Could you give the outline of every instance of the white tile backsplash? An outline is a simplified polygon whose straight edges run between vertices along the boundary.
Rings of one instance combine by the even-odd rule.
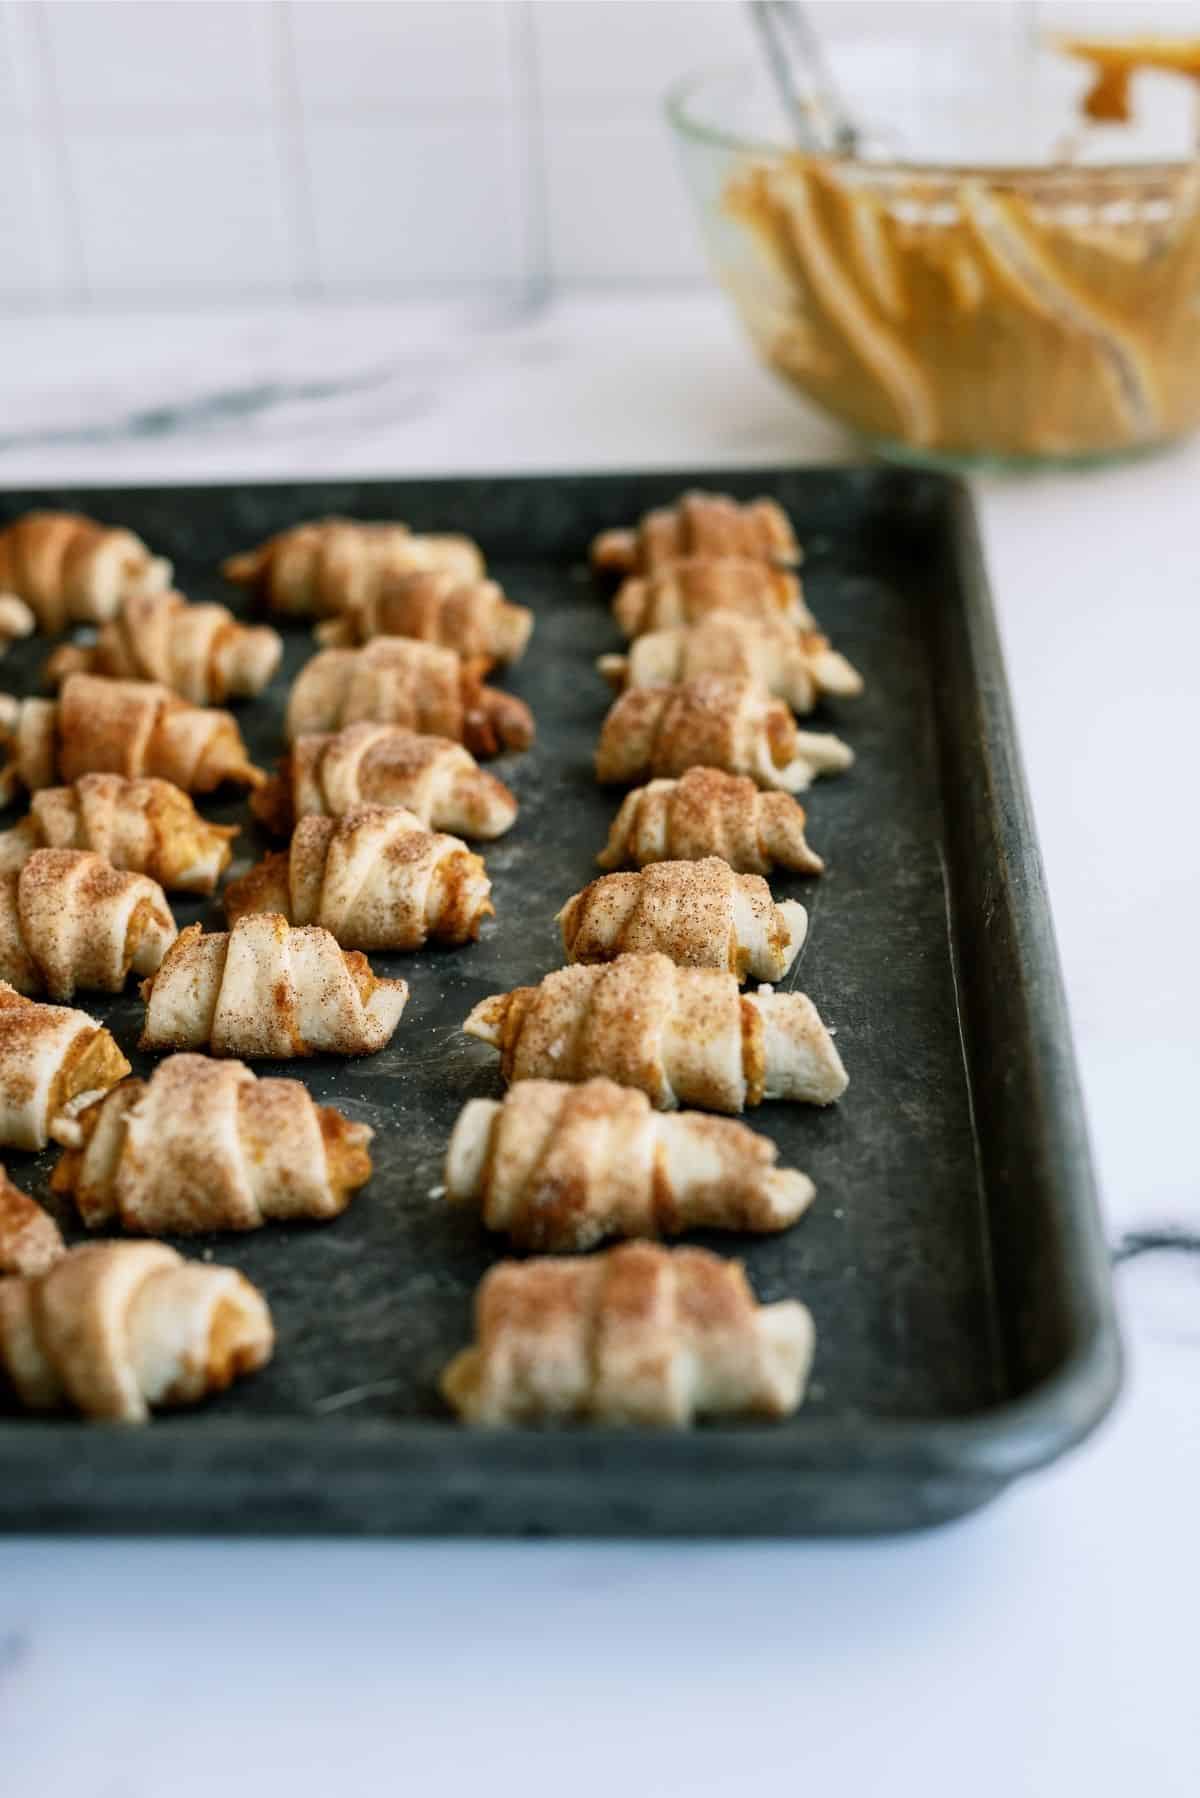
[[[631,0],[535,0],[533,11],[539,69],[547,111],[576,108],[580,101],[615,103],[635,112],[658,102],[671,83],[694,68],[753,58],[754,44],[742,0],[654,0],[650,5]]]
[[[698,234],[672,140],[657,119],[577,120],[548,115],[545,126],[546,174],[551,273],[553,281],[605,284],[703,279],[704,265]]]
[[[343,293],[389,287],[412,291],[433,286],[509,285],[522,279],[524,234],[512,121],[437,120],[403,123],[391,117],[355,122],[318,122],[305,132],[310,165],[319,280],[324,291]]]
[[[46,209],[38,203],[43,193],[37,136],[31,127],[0,130],[0,233],[0,301],[17,303],[43,298],[57,290],[59,272],[49,231]]]
[[[221,4],[209,0],[47,0],[43,7],[59,101],[66,113],[118,115],[131,109],[171,109],[178,117],[191,110],[238,108],[252,113],[271,104],[273,85],[273,5],[240,0]]]
[[[624,107],[631,109],[660,101],[666,90],[688,72],[757,60],[758,42],[742,0],[538,0],[532,7],[547,108]],[[927,43],[950,33],[978,37],[1010,26],[1030,10],[1018,0],[808,0],[804,12],[825,42],[904,37]]]
[[[304,106],[373,107],[398,118],[414,106],[468,111],[478,103],[509,105],[512,101],[510,7],[487,0],[408,0],[401,4],[345,0],[338,4],[304,1],[289,8],[300,91]]]
[[[37,51],[33,39],[33,10],[12,0],[0,0],[0,128],[9,129],[32,118],[36,110],[38,92]]]
[[[1200,4],[1195,0],[1041,0],[1038,10],[1043,29],[1100,36],[1127,34],[1150,35],[1161,34],[1200,37]]]
[[[44,18],[39,8],[13,0],[0,0],[0,189],[0,305],[17,307],[77,300],[81,295],[76,210],[69,190],[50,68]]]
[[[703,282],[705,266],[661,104],[665,89],[688,71],[754,59],[756,44],[740,0],[126,0],[0,0],[0,306],[274,292],[337,293],[522,287],[534,294],[548,283]],[[979,57],[1024,41],[1033,27],[1200,29],[1200,0],[1038,0],[813,0],[806,10],[839,59],[845,40],[908,37],[928,46],[955,38]]]
[[[264,124],[237,122],[224,126],[177,124],[168,134],[153,130],[124,133],[68,131],[68,164],[79,202],[86,290],[95,298],[145,301],[193,292],[199,297],[243,291],[286,290],[293,285],[290,242],[285,220],[282,174],[275,137]]]

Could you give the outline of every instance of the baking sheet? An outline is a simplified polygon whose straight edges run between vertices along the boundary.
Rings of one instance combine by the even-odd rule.
[[[963,1510],[1081,1434],[1116,1390],[1118,1354],[1050,928],[969,507],[953,481],[883,469],[563,477],[2,495],[0,518],[36,505],[68,505],[132,527],[173,560],[182,591],[247,608],[216,572],[221,557],[297,520],[334,512],[473,534],[511,597],[536,609],[537,627],[525,661],[499,681],[531,703],[539,726],[534,750],[489,764],[521,799],[514,831],[485,849],[497,914],[473,947],[370,958],[377,971],[408,978],[413,996],[389,1048],[371,1059],[254,1066],[301,1075],[316,1097],[375,1127],[375,1177],[340,1220],[181,1243],[240,1266],[269,1296],[279,1340],[271,1367],[195,1412],[160,1419],[139,1436],[63,1422],[0,1416],[0,1523],[23,1528],[675,1532],[900,1528]],[[810,911],[808,939],[786,983],[808,992],[836,1034],[851,1086],[835,1108],[765,1105],[747,1119],[817,1182],[818,1199],[799,1226],[778,1238],[696,1237],[744,1260],[760,1298],[802,1297],[815,1315],[819,1340],[809,1400],[795,1421],[705,1428],[683,1440],[578,1430],[484,1437],[457,1427],[436,1393],[438,1370],[469,1337],[472,1291],[505,1244],[440,1198],[443,1147],[463,1102],[501,1091],[495,1054],[460,1034],[464,1016],[485,993],[536,980],[562,960],[553,913],[592,876],[621,794],[593,783],[590,757],[611,695],[591,664],[620,641],[585,559],[593,531],[634,518],[692,483],[783,502],[805,546],[804,584],[811,609],[868,682],[863,699],[824,704],[812,724],[844,734],[859,758],[850,774],[817,782],[806,797],[810,840],[829,866],[820,880],[773,875],[775,897],[800,897]],[[266,696],[236,709],[255,758],[268,766],[280,751],[286,683],[314,646],[300,621],[287,628],[285,667]],[[77,1001],[108,1024],[135,1065],[142,1008],[132,986],[122,998]],[[35,691],[46,642],[15,647],[0,672],[9,691]],[[15,1178],[44,1198],[53,1153],[7,1156]],[[178,921],[223,925],[215,904],[171,897]],[[271,844],[252,824],[238,842],[235,872]],[[201,804],[220,821],[249,820],[243,801]]]

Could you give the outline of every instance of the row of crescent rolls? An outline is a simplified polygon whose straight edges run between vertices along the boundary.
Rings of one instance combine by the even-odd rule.
[[[465,537],[420,536],[402,526],[327,519],[295,527],[224,563],[224,572],[280,614],[318,619],[319,648],[293,682],[286,713],[287,747],[276,774],[252,796],[252,811],[269,832],[290,838],[286,848],[269,852],[224,891],[231,939],[271,918],[296,929],[325,928],[346,951],[413,950],[432,939],[455,945],[472,941],[494,906],[484,860],[462,838],[490,840],[510,829],[518,810],[512,792],[474,759],[531,746],[535,723],[524,702],[484,682],[493,665],[518,660],[532,630],[532,613],[510,602],[486,573],[478,547]]]
[[[413,948],[430,935],[467,941],[491,906],[480,858],[428,826],[449,823],[484,839],[510,828],[517,807],[508,789],[478,767],[465,740],[488,752],[532,735],[527,712],[481,685],[492,656],[477,640],[481,610],[508,628],[507,653],[519,654],[521,613],[486,590],[464,614],[460,596],[425,590],[421,637],[475,625],[470,664],[437,640],[366,661],[366,679],[344,682],[333,733],[297,731],[279,774],[269,783],[251,765],[232,716],[200,709],[260,692],[278,668],[281,641],[270,627],[241,625],[223,606],[191,606],[169,588],[170,571],[127,534],[61,515],[24,520],[0,535],[0,587],[21,586],[28,597],[0,596],[0,631],[12,636],[87,620],[99,624],[95,644],[58,650],[46,671],[59,697],[4,706],[7,793],[30,790],[29,816],[0,836],[0,963],[0,1141],[18,1147],[64,1146],[52,1185],[71,1197],[85,1224],[145,1235],[256,1227],[268,1219],[334,1217],[370,1176],[370,1129],[315,1103],[298,1080],[258,1079],[238,1056],[373,1052],[389,1039],[408,993],[403,981],[376,981],[363,956],[345,947]],[[0,1172],[0,1368],[21,1401],[35,1409],[70,1404],[92,1416],[139,1423],[158,1405],[191,1402],[268,1358],[272,1331],[265,1300],[232,1271],[187,1265],[163,1245],[100,1241],[69,1251],[49,1214]],[[254,789],[260,820],[293,840],[227,890],[228,933],[176,932],[162,888],[211,894],[230,860],[232,830],[203,820],[191,799],[230,780]],[[31,992],[68,1000],[78,986],[116,991],[130,971],[147,974],[145,1047],[179,1050],[138,1081],[109,1032],[78,1010],[34,1001]],[[374,621],[382,631],[419,626],[384,595],[393,610]],[[450,735],[426,736],[406,727],[435,720]],[[365,622],[346,642],[372,635]]]
[[[92,1130],[103,1106],[139,1085],[111,1033],[79,1009],[30,997],[70,998],[78,985],[118,991],[130,971],[153,973],[176,934],[162,887],[211,893],[229,859],[229,832],[202,820],[189,795],[256,778],[232,716],[200,714],[196,708],[262,689],[279,663],[277,633],[240,626],[223,607],[190,607],[170,589],[171,569],[134,535],[73,514],[34,512],[0,532],[0,641],[90,623],[99,627],[93,647],[63,646],[46,670],[58,698],[2,701],[4,802],[30,791],[29,815],[0,840],[0,1143],[18,1149],[41,1150],[59,1129]],[[273,1349],[273,1324],[263,1296],[233,1269],[186,1261],[163,1243],[96,1241],[68,1250],[51,1215],[0,1170],[0,1385],[31,1411],[72,1408],[96,1419],[137,1425],[160,1405],[191,1403],[265,1363]],[[167,1165],[166,1136],[150,1149]],[[159,1218],[148,1229],[171,1229],[172,1221]]]
[[[33,512],[0,530],[0,615],[10,604],[24,607],[30,627],[55,635],[82,623],[96,627],[91,646],[63,645],[44,671],[55,697],[0,698],[0,798],[7,804],[26,791],[31,809],[18,825],[0,835],[0,977],[21,993],[68,1000],[76,989],[119,991],[130,972],[153,976],[177,935],[163,889],[211,893],[230,858],[230,830],[206,822],[192,801],[226,784],[254,787],[259,781],[232,713],[217,709],[224,699],[259,694],[278,668],[283,644],[273,629],[242,624],[221,605],[190,605],[171,588],[172,567],[131,532],[68,512]]]
[[[187,624],[181,622],[182,597],[171,592],[172,566],[132,532],[69,511],[26,512],[0,530],[0,628],[9,639],[32,632],[60,634],[79,624],[98,626],[97,642],[86,654],[94,672],[147,674],[162,680],[173,665],[194,667],[202,647],[213,665],[207,672],[233,693],[262,690],[264,659],[272,650],[278,660],[277,639],[265,627],[238,639],[231,613],[219,606],[191,607]],[[362,523],[332,517],[294,527],[226,560],[222,571],[231,582],[251,590],[266,609],[281,615],[324,619],[332,641],[359,643],[380,635],[414,636],[494,661],[516,660],[528,638],[533,616],[510,604],[486,577],[481,552],[468,538],[417,534],[398,523]]]
[[[483,680],[495,665],[519,660],[532,630],[532,613],[511,603],[485,572],[479,548],[465,537],[420,536],[401,526],[328,519],[294,527],[224,564],[224,572],[278,614],[316,619],[320,648],[300,670],[289,695],[286,719],[287,748],[276,775],[252,796],[252,812],[274,834],[291,836],[286,848],[270,852],[225,890],[225,907],[231,938],[279,918],[295,929],[322,927],[347,951],[409,950],[432,938],[454,945],[472,941],[493,908],[484,860],[463,838],[492,840],[512,827],[518,807],[510,790],[475,759],[531,746],[535,723],[525,703]]]
[[[684,1428],[701,1415],[787,1415],[801,1403],[815,1345],[812,1317],[796,1300],[759,1305],[740,1265],[695,1247],[665,1248],[660,1240],[696,1228],[773,1232],[793,1225],[815,1196],[806,1174],[778,1166],[774,1145],[730,1116],[766,1097],[829,1103],[845,1089],[846,1075],[827,1029],[804,994],[740,990],[747,976],[772,984],[786,976],[806,936],[806,910],[794,900],[776,904],[763,876],[774,866],[820,873],[793,790],[851,760],[838,740],[797,732],[791,708],[807,709],[822,692],[859,690],[858,674],[817,633],[789,570],[799,553],[786,516],[768,501],[740,507],[718,495],[690,495],[629,531],[603,533],[593,546],[594,563],[625,575],[614,609],[632,648],[599,668],[623,693],[605,722],[596,763],[601,781],[652,780],[626,797],[599,863],[608,871],[569,899],[557,915],[567,965],[533,986],[491,996],[475,1007],[464,1028],[500,1051],[505,1097],[470,1101],[455,1124],[446,1160],[446,1194],[535,1258],[497,1264],[477,1292],[475,1340],[444,1371],[443,1394],[466,1422],[496,1426],[560,1417]],[[600,1255],[580,1255],[605,1240],[624,1239]]]
[[[318,616],[321,652],[303,669],[290,694],[287,723],[290,746],[276,779],[253,803],[259,819],[278,832],[294,826],[290,849],[262,863],[227,891],[227,908],[281,904],[285,890],[292,908],[313,883],[305,868],[319,861],[324,846],[351,831],[395,829],[398,813],[354,811],[353,801],[405,802],[427,826],[461,826],[475,836],[495,837],[508,827],[516,807],[507,791],[475,766],[471,755],[529,746],[533,723],[520,703],[482,684],[482,674],[497,662],[514,661],[525,648],[532,619],[485,579],[462,540],[425,544],[423,556],[449,555],[449,564],[387,578],[382,569],[388,555],[409,553],[411,546],[381,532],[365,537],[337,528],[290,533],[226,568],[232,577],[253,585],[279,608]]]

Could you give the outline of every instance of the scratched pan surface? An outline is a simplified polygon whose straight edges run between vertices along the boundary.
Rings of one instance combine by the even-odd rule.
[[[535,708],[537,747],[493,765],[521,799],[515,830],[486,850],[497,914],[471,948],[372,959],[378,971],[407,977],[413,995],[390,1047],[372,1059],[272,1065],[375,1129],[373,1181],[339,1221],[180,1244],[238,1265],[269,1295],[279,1338],[272,1366],[214,1402],[135,1434],[0,1413],[0,1523],[15,1529],[789,1534],[902,1528],[961,1513],[1075,1441],[1103,1412],[1117,1387],[1119,1358],[1054,946],[969,503],[952,481],[874,468],[0,494],[0,522],[32,506],[70,506],[133,528],[174,561],[182,591],[243,606],[216,571],[220,558],[296,521],[332,512],[472,533],[511,596],[537,610],[528,656],[503,682]],[[590,535],[666,501],[690,483],[782,500],[806,547],[805,586],[815,614],[867,678],[866,696],[816,715],[855,747],[856,767],[807,795],[810,839],[829,865],[820,881],[776,876],[774,890],[809,906],[809,938],[788,983],[809,992],[836,1033],[852,1084],[834,1109],[764,1105],[750,1120],[817,1181],[818,1200],[798,1228],[774,1239],[707,1238],[744,1261],[761,1298],[801,1297],[816,1315],[818,1350],[808,1404],[787,1424],[704,1428],[682,1438],[577,1430],[482,1436],[457,1428],[436,1394],[438,1370],[469,1335],[472,1290],[504,1245],[440,1199],[443,1147],[463,1102],[500,1091],[495,1055],[459,1030],[482,995],[538,979],[561,961],[553,913],[590,878],[620,796],[594,785],[589,763],[608,697],[593,658],[618,643],[604,599],[585,570]],[[313,646],[300,624],[288,630],[285,669],[266,696],[238,711],[255,759],[268,766],[280,751],[286,684]],[[142,1008],[132,989],[121,998],[79,1000],[109,1025],[134,1063]],[[0,670],[9,691],[34,691],[46,644],[17,647]],[[218,801],[208,814],[245,825],[235,870],[267,847],[240,803]],[[54,1155],[5,1157],[18,1181],[45,1198]],[[221,927],[214,904],[176,902],[177,920]]]

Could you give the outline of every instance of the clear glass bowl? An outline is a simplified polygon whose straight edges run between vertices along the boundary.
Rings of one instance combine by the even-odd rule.
[[[693,78],[674,91],[667,102],[712,261],[766,364],[883,453],[943,465],[1071,463],[1129,455],[1185,435],[1200,426],[1200,163],[1195,152],[1194,84],[1170,76],[1150,77],[1153,102],[1134,125],[1085,125],[1078,110],[1088,73],[1063,59],[977,55],[935,54],[926,46],[873,44],[836,71],[868,134],[850,159],[796,152],[765,76],[749,68]]]

